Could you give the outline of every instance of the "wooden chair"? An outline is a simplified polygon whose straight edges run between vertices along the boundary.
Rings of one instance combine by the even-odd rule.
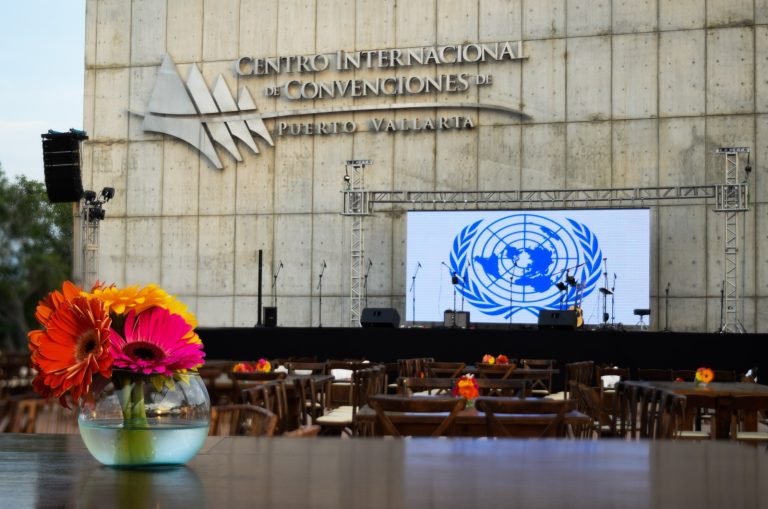
[[[762,431],[747,431],[743,430],[745,419],[745,412],[756,414],[752,420],[756,422],[758,413],[766,410],[765,405],[765,399],[753,396],[736,396],[732,402],[733,414],[731,420],[731,429],[730,436],[732,440],[746,443],[757,444],[768,442],[768,432]]]
[[[211,417],[209,435],[222,436],[257,436],[272,437],[275,432],[278,420],[278,416],[263,407],[250,404],[238,404],[236,405],[215,405],[211,407]]]
[[[399,377],[397,380],[397,393],[404,396],[432,396],[440,394],[447,394],[452,390],[455,379],[449,378],[439,378],[429,377],[425,378],[419,377]]]
[[[232,382],[232,387],[230,395],[230,402],[233,404],[247,402],[242,399],[243,391],[250,387],[256,386],[263,382],[286,379],[287,373],[283,372],[277,372],[273,371],[268,373],[258,372],[229,372],[229,376]]]
[[[695,377],[695,370],[685,369],[672,369],[672,381],[679,379],[683,381],[694,381]]]
[[[505,379],[509,377],[511,373],[518,367],[514,363],[506,364],[499,364],[477,363],[476,368],[477,378],[488,378]]]
[[[466,400],[459,398],[440,396],[421,398],[416,398],[399,395],[391,395],[377,394],[371,396],[368,401],[368,405],[376,412],[376,418],[373,434],[379,436],[392,436],[396,437],[409,436],[426,436],[435,437],[451,435],[454,422],[459,412],[465,408]],[[397,423],[392,421],[392,412],[431,413],[448,413],[437,425],[428,426],[415,432],[414,428],[409,428],[409,432],[404,434],[402,428]]]
[[[320,433],[324,435],[339,434],[346,434],[353,436],[358,434],[357,425],[355,418],[358,409],[367,403],[371,396],[377,394],[384,394],[386,390],[386,369],[384,365],[375,365],[367,364],[367,368],[356,370],[353,375],[350,391],[351,395],[350,404],[331,409],[323,415],[318,417],[315,422],[321,426]]]
[[[461,376],[466,366],[465,362],[434,361],[426,361],[424,365],[426,372],[426,377],[435,378],[457,378]]]
[[[671,369],[647,368],[637,368],[637,379],[641,381],[670,381],[674,380]]]
[[[480,397],[475,400],[475,408],[485,413],[488,437],[511,437],[516,435],[499,418],[499,414],[553,414],[552,420],[541,433],[539,438],[564,438],[568,436],[568,428],[565,421],[565,414],[576,409],[576,402],[572,400],[527,399],[523,400],[517,398],[497,397]]]
[[[77,413],[74,408],[70,409],[63,407],[57,399],[49,401],[39,398],[32,399],[20,399],[16,405],[10,431],[17,433],[38,433],[71,434],[79,433],[77,419]]]
[[[568,399],[571,397],[568,392],[571,386],[570,382],[581,383],[589,386],[593,386],[594,362],[592,361],[580,361],[576,362],[565,364],[565,385],[563,397],[564,399]]]
[[[598,438],[614,436],[616,427],[612,413],[605,408],[603,401],[595,389],[582,383],[571,381],[571,385],[569,393],[572,398],[577,401],[577,408],[590,417],[592,435]]]
[[[534,359],[524,358],[520,360],[520,367],[523,369],[541,369],[550,370],[548,375],[544,378],[532,380],[530,391],[531,395],[540,397],[547,396],[552,393],[553,379],[553,373],[550,371],[555,369],[556,359]]]

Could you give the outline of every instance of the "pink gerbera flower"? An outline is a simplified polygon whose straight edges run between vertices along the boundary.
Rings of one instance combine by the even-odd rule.
[[[185,338],[192,328],[181,316],[172,314],[166,309],[154,307],[137,314],[133,309],[126,316],[124,331],[124,339],[115,329],[111,330],[112,355],[114,359],[114,368],[127,368],[135,372],[172,376],[174,371],[195,368],[202,365],[204,354],[201,343],[191,342]]]

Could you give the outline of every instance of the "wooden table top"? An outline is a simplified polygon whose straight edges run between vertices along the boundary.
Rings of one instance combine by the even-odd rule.
[[[126,470],[101,466],[86,452],[79,435],[34,435],[0,434],[0,505],[15,507],[106,507],[221,508],[407,508],[437,507],[446,509],[526,507],[608,508],[705,507],[753,508],[768,507],[768,455],[764,449],[728,442],[706,441],[531,440],[423,439],[347,439],[329,438],[297,439],[285,438],[209,437],[203,450],[186,466],[149,470]]]

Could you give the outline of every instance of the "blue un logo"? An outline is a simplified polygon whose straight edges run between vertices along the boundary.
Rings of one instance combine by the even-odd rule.
[[[593,292],[601,274],[602,255],[597,238],[585,225],[568,218],[560,222],[537,214],[522,213],[509,215],[491,222],[481,220],[464,227],[454,240],[450,258],[452,269],[462,276],[457,289],[469,303],[486,315],[508,318],[521,311],[526,311],[537,317],[540,310],[579,305],[580,301]],[[566,279],[566,274],[578,283],[561,290],[557,285]]]

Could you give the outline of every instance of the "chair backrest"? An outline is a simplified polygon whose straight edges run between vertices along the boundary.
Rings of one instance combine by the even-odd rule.
[[[457,378],[462,375],[462,373],[466,366],[465,362],[435,361],[425,361],[426,376],[432,378]]]
[[[524,379],[492,378],[479,378],[475,377],[476,382],[477,380],[479,392],[481,396],[492,396],[515,397],[523,399],[530,394],[531,388],[531,381]]]
[[[593,386],[594,365],[594,361],[579,361],[577,362],[569,363],[565,365],[565,397],[568,398],[571,385],[569,382],[582,383],[588,386]]]
[[[448,378],[437,378],[429,377],[425,378],[417,377],[399,377],[397,380],[397,390],[399,394],[407,396],[412,396],[416,393],[425,392],[436,395],[439,394],[449,394],[456,379]]]
[[[370,396],[367,404],[376,412],[375,434],[399,437],[404,436],[398,424],[392,420],[391,412],[430,413],[446,413],[448,414],[431,429],[427,429],[422,436],[446,436],[451,434],[453,425],[458,414],[466,406],[466,399],[447,396],[441,396],[418,398],[399,395],[391,395],[378,394]]]
[[[478,378],[488,378],[505,379],[510,376],[511,372],[515,370],[517,366],[513,363],[507,364],[497,364],[479,363],[475,365]]]
[[[649,368],[637,368],[637,379],[641,381],[670,381],[674,380],[671,369]]]
[[[237,404],[235,405],[215,405],[211,407],[211,417],[209,435],[224,436],[261,436],[270,437],[274,435],[278,420],[277,415],[263,407],[250,404]]]
[[[284,380],[288,373],[271,371],[266,373],[262,372],[230,372],[229,376],[232,382],[231,403],[234,404],[245,402],[242,398],[242,391],[247,388],[260,385],[262,382],[278,380]]]
[[[519,360],[520,368],[527,369],[539,369],[554,370],[556,365],[556,359],[534,359],[524,358]],[[530,390],[536,392],[542,391],[544,393],[548,394],[552,392],[553,377],[553,373],[551,372],[543,378],[532,380]]]
[[[667,390],[656,388],[641,381],[621,381],[616,384],[617,412],[620,416],[623,433],[618,433],[623,437],[628,433],[631,438],[638,437],[642,439],[670,439],[675,438],[684,418],[686,402],[686,397]]]
[[[397,359],[397,374],[398,378],[403,377],[428,377],[428,371],[425,364],[434,362],[434,359],[430,357],[419,357],[417,358],[413,358]]]
[[[281,434],[287,430],[297,428],[299,425],[300,414],[293,415],[289,412],[285,380],[280,379],[260,382],[243,390],[241,400],[248,404],[259,406],[265,408],[277,416],[277,426],[276,433]],[[295,418],[296,422],[289,422],[289,418]]]
[[[10,432],[24,433],[78,434],[77,412],[73,409],[69,409],[63,406],[56,400],[48,401],[40,398],[20,399],[16,404],[13,421],[10,427]]]
[[[672,369],[672,381],[679,379],[685,381],[694,381],[695,375],[695,370],[689,369]]]
[[[485,413],[488,436],[501,437],[508,437],[516,435],[510,430],[510,425],[503,423],[499,416],[503,414],[553,414],[551,421],[540,434],[540,438],[549,437],[567,437],[567,428],[565,420],[566,413],[576,409],[576,401],[570,400],[526,399],[499,397],[480,397],[475,400],[476,409]]]

